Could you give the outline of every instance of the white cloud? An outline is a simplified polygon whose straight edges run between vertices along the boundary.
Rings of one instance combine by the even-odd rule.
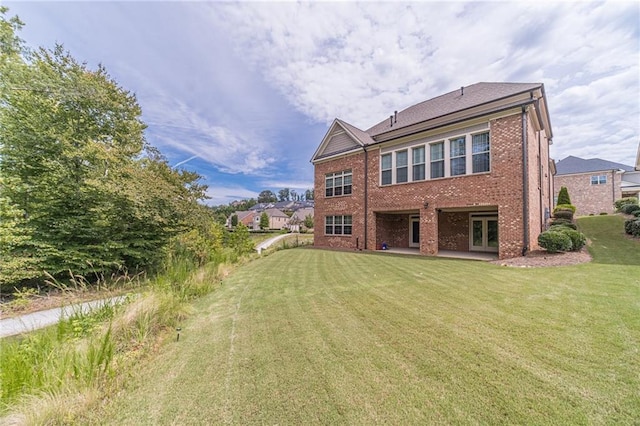
[[[208,188],[206,195],[211,199],[206,200],[206,204],[214,206],[215,205],[226,205],[233,201],[252,198],[257,199],[258,193],[240,186],[217,186],[213,185]]]
[[[631,164],[639,137],[637,117],[639,116],[640,73],[638,59],[639,7],[637,2],[519,3],[492,2],[462,3],[299,3],[250,3],[216,4],[211,6],[216,24],[225,28],[237,51],[300,111],[318,121],[328,123],[336,116],[364,129],[384,119],[394,111],[465,85],[481,81],[517,81],[545,83],[555,135],[553,151],[561,158],[569,154],[587,157],[592,155]],[[614,152],[604,147],[610,144],[617,148]]]

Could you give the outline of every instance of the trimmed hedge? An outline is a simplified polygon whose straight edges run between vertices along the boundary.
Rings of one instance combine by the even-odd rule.
[[[632,204],[638,204],[638,198],[634,197],[625,197],[614,202],[614,206],[618,212],[619,210],[620,212],[621,208],[625,205]]]
[[[579,251],[585,246],[586,242],[586,238],[584,234],[576,230],[570,229],[566,229],[561,231],[571,239],[572,245],[571,251]]]
[[[563,225],[571,228],[572,229],[577,229],[577,227],[573,221],[568,219],[559,218],[552,220],[551,226],[558,225]]]
[[[564,219],[573,220],[574,212],[570,209],[558,209],[554,210],[554,218],[559,219]]]
[[[625,214],[635,214],[633,213],[640,210],[640,205],[634,204],[627,204],[622,206],[619,210],[621,212]]]
[[[635,237],[640,237],[640,219],[627,219],[624,224],[625,232],[626,233]]]
[[[541,233],[538,237],[538,242],[540,246],[544,248],[547,252],[552,253],[570,251],[572,248],[572,241],[570,237],[564,232],[550,230]]]
[[[570,204],[557,204],[553,211],[554,213],[559,210],[565,210],[567,209],[572,210],[572,211],[575,215],[576,208],[574,205]]]

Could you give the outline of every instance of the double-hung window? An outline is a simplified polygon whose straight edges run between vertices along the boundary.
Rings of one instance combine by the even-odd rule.
[[[334,216],[325,216],[325,235],[352,235],[352,215],[336,215]]]
[[[605,175],[599,175],[595,176],[591,176],[591,184],[593,185],[606,184],[607,182],[607,176]]]
[[[381,185],[390,185],[392,182],[392,154],[390,153],[381,156]]]
[[[350,195],[352,192],[352,170],[346,170],[340,172],[330,173],[325,176],[325,196],[330,197],[344,195]]]
[[[445,173],[444,166],[444,142],[439,142],[430,145],[430,159],[431,157],[430,166],[431,172],[430,176],[432,179],[436,178],[440,178],[444,177]]]
[[[466,172],[466,149],[465,136],[450,140],[450,176],[464,175]]]
[[[488,172],[490,169],[490,149],[489,134],[487,131],[486,133],[478,134],[472,136],[472,172],[477,173]]]
[[[407,150],[405,150],[396,152],[396,183],[403,183],[408,181],[408,154]]]
[[[412,180],[414,181],[425,180],[425,146],[414,148],[412,150],[412,161],[413,167]]]

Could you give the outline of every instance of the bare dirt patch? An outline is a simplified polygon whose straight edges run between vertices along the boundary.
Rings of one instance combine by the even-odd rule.
[[[581,251],[575,252],[553,253],[549,253],[543,250],[536,250],[529,252],[526,256],[508,259],[492,261],[491,263],[503,266],[522,267],[543,267],[564,266],[573,265],[590,262],[592,259],[585,247]]]

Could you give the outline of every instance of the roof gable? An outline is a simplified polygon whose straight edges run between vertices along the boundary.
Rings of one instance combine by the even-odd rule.
[[[557,175],[576,174],[603,171],[614,170],[633,171],[632,167],[623,164],[600,159],[599,158],[589,159],[584,159],[573,156],[569,156],[564,159],[556,163]]]
[[[363,131],[339,119],[335,119],[312,158],[313,161],[327,157],[356,150],[373,141],[369,135]]]

